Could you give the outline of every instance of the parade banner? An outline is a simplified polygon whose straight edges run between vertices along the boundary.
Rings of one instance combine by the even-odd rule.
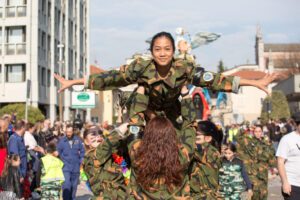
[[[93,92],[72,92],[72,108],[95,108],[95,93]]]

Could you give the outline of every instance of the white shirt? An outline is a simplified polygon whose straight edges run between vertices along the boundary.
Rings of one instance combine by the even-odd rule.
[[[300,164],[300,134],[298,134],[294,131],[284,136],[280,141],[277,152],[276,151],[276,156],[279,157],[286,159],[286,161],[284,165],[286,170],[286,173],[289,184],[300,187],[300,172],[299,168]]]
[[[27,131],[26,131],[24,135],[24,138],[25,146],[28,146],[29,147],[28,150],[33,150],[37,145],[38,147],[38,145],[33,135]]]

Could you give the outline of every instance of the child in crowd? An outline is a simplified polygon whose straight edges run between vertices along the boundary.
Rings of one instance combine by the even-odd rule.
[[[60,159],[56,158],[58,154],[56,150],[56,145],[53,143],[49,143],[47,147],[47,152],[46,156],[42,157],[40,161],[39,166],[37,173],[37,177],[36,183],[37,181],[37,186],[41,192],[41,200],[46,200],[50,199],[55,200],[59,200],[60,198],[60,192],[62,184],[64,181],[64,175],[62,169],[64,164],[63,163]]]
[[[252,186],[246,170],[244,166],[243,161],[237,158],[236,155],[236,149],[235,145],[230,143],[224,151],[224,157],[222,161],[222,165],[219,170],[219,183],[220,187],[219,192],[222,197],[226,200],[239,200],[241,199],[241,195],[244,190],[244,181],[246,184],[249,198],[251,198],[253,194],[252,190]]]
[[[21,163],[20,158],[17,154],[12,154],[9,156],[7,156],[5,163],[4,168],[1,175],[1,188],[2,192],[0,194],[0,200],[10,200],[25,199],[22,196],[21,188],[20,177],[18,169]]]

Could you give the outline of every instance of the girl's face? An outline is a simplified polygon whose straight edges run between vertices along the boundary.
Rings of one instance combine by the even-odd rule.
[[[12,166],[19,166],[21,162],[19,157],[16,161],[14,159],[12,162]]]
[[[224,151],[224,155],[227,160],[231,161],[234,157],[235,153],[228,148]]]
[[[155,61],[160,67],[167,67],[171,64],[174,53],[174,49],[173,48],[172,43],[168,38],[164,37],[158,37],[154,42],[153,48],[152,50],[152,54]]]
[[[254,135],[257,139],[261,139],[263,135],[263,130],[259,127],[255,127],[254,131]]]
[[[197,130],[196,139],[196,144],[210,143],[212,141],[212,137],[210,136],[204,136],[206,135],[202,132],[198,132]]]
[[[85,140],[84,141],[85,145],[89,146],[91,148],[95,148],[100,144],[103,142],[103,138],[102,136],[98,134],[95,134],[91,133],[93,134],[88,134]]]

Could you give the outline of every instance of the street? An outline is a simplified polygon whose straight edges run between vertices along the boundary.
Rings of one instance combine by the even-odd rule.
[[[281,185],[279,176],[275,177],[277,178],[269,179],[269,183],[268,188],[269,186],[269,191],[268,200],[283,200],[281,193]],[[90,191],[89,192],[87,187],[83,181],[81,181],[79,187],[78,185],[77,196],[76,194],[77,200],[88,200],[93,196],[91,192]]]

